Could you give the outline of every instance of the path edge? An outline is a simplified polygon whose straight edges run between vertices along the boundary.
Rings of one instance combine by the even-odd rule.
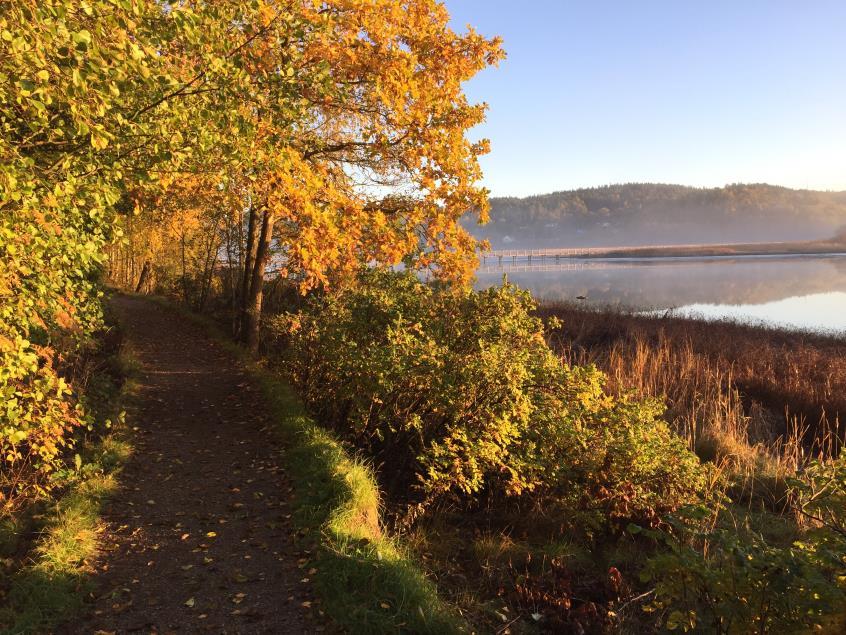
[[[107,358],[117,370],[119,383],[115,393],[107,405],[110,424],[108,431],[92,443],[77,446],[80,459],[75,480],[45,511],[42,529],[34,544],[29,562],[14,574],[3,609],[10,621],[6,626],[0,626],[0,635],[52,632],[54,628],[84,613],[87,595],[93,590],[92,564],[98,557],[104,510],[109,500],[118,495],[121,485],[120,474],[133,452],[132,431],[126,420],[137,396],[139,365],[124,334],[124,327],[116,315],[111,314],[107,328],[117,330],[119,340],[117,351]]]
[[[293,484],[293,520],[308,543],[315,547],[312,559],[303,569],[307,569],[319,597],[322,610],[344,631],[355,634],[419,633],[435,635],[470,632],[468,625],[438,593],[435,585],[414,562],[400,541],[384,532],[381,520],[381,496],[372,466],[312,419],[290,385],[278,374],[270,370],[233,341],[214,320],[160,296],[132,296],[148,300],[191,321],[228,352],[257,383],[272,415],[273,433],[283,444],[286,470]]]

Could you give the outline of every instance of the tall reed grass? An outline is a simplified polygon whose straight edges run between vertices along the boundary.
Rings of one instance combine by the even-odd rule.
[[[609,376],[609,388],[617,393],[632,392],[641,397],[659,397],[667,404],[666,418],[701,458],[725,464],[738,473],[757,474],[766,473],[783,474],[799,470],[811,457],[832,457],[841,450],[844,428],[840,420],[846,416],[846,338],[790,332],[729,322],[709,322],[668,316],[652,317],[610,309],[594,310],[563,303],[545,303],[538,310],[543,317],[557,317],[563,325],[550,331],[551,343],[568,364],[595,364]]]

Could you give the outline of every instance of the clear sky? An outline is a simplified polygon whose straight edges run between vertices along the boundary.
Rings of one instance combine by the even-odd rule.
[[[470,23],[485,35],[502,35],[508,58],[497,68],[486,70],[466,86],[471,99],[489,103],[488,121],[472,133],[492,140],[492,153],[483,159],[485,182],[494,195],[525,195],[611,183],[657,182],[716,187],[735,182],[764,182],[798,188],[846,190],[846,0],[499,0],[445,0],[457,30]]]

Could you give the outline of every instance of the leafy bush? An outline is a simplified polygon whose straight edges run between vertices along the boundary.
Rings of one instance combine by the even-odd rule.
[[[795,632],[802,627],[822,627],[829,615],[842,605],[844,598],[844,552],[841,545],[839,556],[833,557],[831,537],[812,530],[804,536],[804,540],[784,545],[753,531],[723,522],[715,527],[705,520],[713,514],[701,506],[683,509],[671,521],[671,531],[646,532],[659,541],[659,552],[648,561],[642,577],[655,583],[655,598],[646,608],[657,613],[662,624],[670,630],[724,633],[744,632],[767,633]]]
[[[846,454],[836,459],[812,461],[802,472],[789,480],[788,507],[799,519],[797,539],[777,541],[723,520],[714,527],[706,519],[714,515],[702,507],[683,509],[671,519],[670,532],[649,532],[665,549],[649,561],[644,577],[656,582],[656,597],[650,608],[664,612],[667,627],[722,633],[744,631],[762,633],[792,632],[802,627],[824,628],[832,614],[841,610],[846,597]]]
[[[796,547],[802,550],[813,563],[839,584],[842,592],[841,597],[846,597],[846,453],[842,451],[837,459],[812,461],[801,474],[789,481],[791,508],[807,526],[801,541],[796,543]]]
[[[628,397],[614,398],[603,392],[604,375],[593,367],[562,367],[548,376],[552,379],[546,390],[534,394],[535,411],[517,451],[522,458],[522,470],[535,492],[535,498],[563,502],[571,508],[592,512],[592,518],[583,514],[579,521],[600,527],[607,521],[635,520],[650,526],[658,526],[663,514],[698,499],[707,489],[706,470],[660,417],[664,410],[663,404],[655,400],[634,400]]]
[[[838,458],[829,460],[814,460],[805,468],[803,472],[790,480],[792,508],[804,519],[810,522],[815,534],[831,535],[831,539],[841,542],[840,550],[842,554],[846,554],[846,453],[841,452]],[[841,563],[846,567],[846,562]]]
[[[494,494],[533,496],[599,510],[602,517],[655,518],[662,512],[694,499],[703,484],[698,462],[657,418],[662,408],[656,403],[614,399],[603,392],[604,375],[593,367],[566,368],[545,343],[542,321],[533,315],[534,304],[529,294],[510,284],[476,293],[426,285],[410,274],[367,269],[356,287],[341,293],[313,298],[301,312],[277,317],[271,328],[284,339],[283,353],[291,378],[316,416],[366,452],[379,466],[389,495],[422,508],[444,494],[471,496],[485,489]]]
[[[71,387],[63,378],[79,345],[100,326],[100,292],[95,280],[103,262],[103,247],[114,239],[114,207],[126,189],[132,152],[120,145],[122,137],[136,143],[143,131],[131,115],[147,95],[159,93],[164,77],[149,71],[160,60],[151,54],[148,65],[139,45],[146,46],[149,17],[163,14],[156,2],[144,2],[131,6],[102,1],[79,3],[59,1],[5,3],[0,11],[0,30],[4,35],[0,44],[0,118],[5,128],[0,143],[0,390],[0,512],[8,511],[48,486],[48,476],[60,466],[69,431],[81,424]],[[138,26],[132,38],[127,31],[130,24]]]
[[[43,351],[40,357],[30,346],[29,342],[18,336],[12,346],[4,348],[0,344],[0,426],[0,512],[10,509],[24,497],[42,491],[49,473],[61,463],[61,451],[72,442],[68,433],[81,421],[69,399],[71,391],[63,379],[58,377],[52,366],[52,351]]]
[[[533,405],[523,387],[531,378],[539,354],[545,351],[538,321],[525,315],[526,296],[512,288],[480,294],[439,293],[410,276],[374,270],[356,290],[315,300],[300,314],[285,318],[284,329],[292,335],[287,355],[292,375],[306,400],[325,423],[338,430],[376,457],[394,490],[416,484],[427,497],[452,490],[470,493],[479,491],[490,473],[510,469],[508,450],[528,420]]]

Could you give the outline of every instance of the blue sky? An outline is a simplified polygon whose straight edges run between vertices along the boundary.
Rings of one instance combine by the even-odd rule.
[[[846,0],[619,0],[445,0],[457,30],[470,23],[485,35],[502,35],[508,58],[497,68],[485,70],[466,86],[470,98],[490,104],[487,123],[473,130],[472,136],[492,139],[492,153],[482,159],[486,184],[494,195],[525,195],[610,183],[650,181],[715,187],[734,182],[765,182],[799,188],[846,190]]]

